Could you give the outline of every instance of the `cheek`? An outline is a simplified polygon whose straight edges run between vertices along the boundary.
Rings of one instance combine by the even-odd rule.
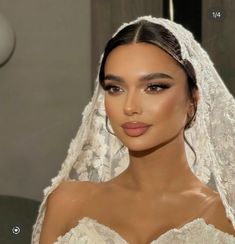
[[[149,113],[151,114],[155,114],[156,118],[156,121],[164,121],[164,123],[168,123],[166,122],[177,124],[182,122],[183,121],[184,121],[186,113],[186,109],[185,99],[182,98],[182,96],[174,95],[175,96],[170,96],[165,99],[160,101],[156,106],[149,106]]]
[[[158,98],[153,96],[147,99],[146,97],[140,102],[142,109],[142,119],[152,120],[152,123],[163,121],[164,123],[168,123],[177,125],[185,122],[186,114],[186,103],[185,94],[179,91],[175,92],[166,96],[162,96]],[[121,99],[116,99],[109,97],[105,97],[104,102],[106,113],[110,120],[110,121],[119,123],[121,115],[123,115],[123,112]]]
[[[109,120],[116,120],[116,117],[120,117],[120,112],[119,110],[120,106],[117,101],[114,100],[116,99],[109,99],[105,97],[104,101],[104,105],[107,116],[111,119]]]

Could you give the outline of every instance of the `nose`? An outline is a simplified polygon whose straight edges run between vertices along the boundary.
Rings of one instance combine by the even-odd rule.
[[[139,113],[140,114],[142,110],[141,107],[140,100],[136,94],[134,93],[127,95],[124,105],[124,113],[128,115],[131,115],[135,113]]]

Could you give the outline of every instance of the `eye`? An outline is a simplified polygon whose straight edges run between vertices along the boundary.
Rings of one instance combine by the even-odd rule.
[[[160,83],[156,84],[150,84],[146,87],[148,88],[146,89],[151,88],[150,91],[151,92],[158,92],[164,89],[170,88],[169,87],[169,85],[163,83]]]
[[[104,88],[105,91],[109,91],[107,92],[111,94],[116,93],[117,93],[117,92],[119,88],[119,87],[111,85],[106,85]],[[116,92],[115,91],[116,89]]]
[[[170,86],[166,84],[162,83],[157,83],[159,84],[149,84],[147,87],[148,90],[150,88],[149,92],[152,93],[156,93],[161,91],[161,90],[169,88]],[[120,87],[112,85],[106,85],[104,88],[105,91],[108,91],[109,94],[115,94],[119,92],[120,92]]]

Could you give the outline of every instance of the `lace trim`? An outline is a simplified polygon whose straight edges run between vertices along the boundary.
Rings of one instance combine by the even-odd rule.
[[[178,229],[174,228],[167,231],[151,242],[150,244],[157,244],[158,242],[162,244],[162,241],[167,240],[169,244],[169,239],[181,241],[192,240],[193,237],[199,238],[197,237],[200,236],[200,240],[209,240],[207,241],[215,240],[217,244],[222,242],[225,243],[235,243],[235,237],[218,229],[212,224],[207,224],[203,218],[197,218],[192,221],[187,223]],[[100,223],[96,220],[88,217],[84,217],[78,221],[78,225],[73,228],[63,236],[58,237],[58,241],[53,244],[58,244],[67,243],[64,241],[70,241],[73,235],[79,238],[84,238],[84,234],[90,237],[83,240],[90,240],[89,238],[93,238],[94,241],[100,241],[97,243],[112,243],[129,244],[119,233],[107,226]],[[182,242],[180,243],[186,243]]]

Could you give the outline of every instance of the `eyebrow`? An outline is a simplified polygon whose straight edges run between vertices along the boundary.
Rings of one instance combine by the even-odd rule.
[[[139,78],[139,82],[140,80],[141,82],[150,80],[155,79],[161,79],[163,78],[172,79],[174,78],[169,75],[164,73],[151,73],[144,75]],[[107,74],[106,76],[105,74],[104,80],[113,80],[121,83],[125,83],[124,79],[122,77],[111,74]]]

